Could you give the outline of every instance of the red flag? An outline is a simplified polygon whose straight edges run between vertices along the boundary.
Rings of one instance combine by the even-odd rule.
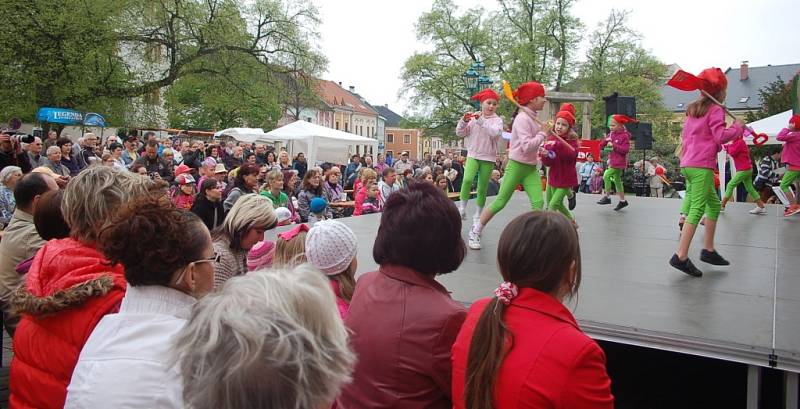
[[[683,91],[693,91],[698,90],[703,88],[703,80],[689,73],[679,69],[667,83],[670,86]]]

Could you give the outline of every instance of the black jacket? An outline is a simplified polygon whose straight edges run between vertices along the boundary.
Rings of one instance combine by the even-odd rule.
[[[202,192],[197,196],[191,209],[191,212],[195,213],[204,223],[208,228],[211,231],[218,226],[221,225],[224,219],[225,215],[222,201],[214,202],[209,201]],[[215,221],[215,214],[216,216],[216,224]]]

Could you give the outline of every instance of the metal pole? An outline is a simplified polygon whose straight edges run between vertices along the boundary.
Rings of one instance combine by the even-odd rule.
[[[748,365],[747,386],[747,391],[746,398],[747,402],[746,407],[748,409],[758,409],[759,407],[760,388],[761,378],[761,367],[754,365]]]

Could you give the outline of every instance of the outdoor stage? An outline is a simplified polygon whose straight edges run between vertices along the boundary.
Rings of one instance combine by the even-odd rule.
[[[786,371],[786,407],[797,407],[798,375],[800,371],[800,215],[784,219],[782,206],[769,205],[766,217],[747,214],[754,204],[730,203],[720,216],[717,233],[717,250],[732,263],[729,267],[716,267],[698,261],[704,231],[700,225],[689,255],[705,275],[695,279],[669,267],[668,260],[675,251],[679,236],[677,222],[681,200],[628,197],[630,206],[619,212],[612,211],[617,199],[611,205],[597,205],[598,195],[579,194],[575,212],[581,241],[583,277],[579,293],[571,308],[585,332],[597,339],[725,360],[750,365],[748,373],[748,408],[757,406],[760,367],[771,367]],[[501,232],[510,220],[529,209],[524,193],[516,192],[505,209],[484,229],[481,251],[470,250],[459,270],[438,278],[451,292],[454,299],[467,303],[489,295],[501,280],[496,265],[496,245]],[[359,238],[359,273],[376,269],[371,250],[381,215],[368,215],[340,220],[351,227]],[[468,219],[462,228],[465,240],[475,208],[473,199],[468,209]]]

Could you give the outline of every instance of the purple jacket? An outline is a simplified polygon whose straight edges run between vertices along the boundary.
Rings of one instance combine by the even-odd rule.
[[[468,157],[483,161],[488,161],[495,162],[497,155],[497,147],[503,128],[503,121],[498,115],[464,122],[463,119],[459,120],[456,130],[456,135],[463,138],[468,137]]]
[[[554,157],[542,156],[542,163],[550,168],[548,172],[548,184],[555,188],[563,188],[572,187],[578,185],[577,174],[575,167],[579,148],[579,144],[577,140],[566,140],[572,148],[572,151],[562,142],[550,135],[547,141],[542,145],[545,150],[554,152]]]
[[[705,116],[699,118],[687,117],[685,122],[682,137],[682,143],[683,151],[680,164],[681,167],[690,167],[712,169],[717,167],[716,156],[722,145],[742,135],[743,129],[736,125],[726,128],[723,108],[712,104]]]
[[[537,165],[539,161],[538,156],[538,150],[546,136],[541,130],[541,128],[531,117],[536,117],[537,113],[527,108],[522,107],[514,120],[512,127],[512,136],[509,149],[509,158],[514,161],[529,165]]]
[[[737,172],[744,171],[752,169],[752,164],[750,158],[749,149],[743,138],[738,138],[723,147],[730,157],[734,160],[734,164]]]
[[[603,147],[610,141],[612,144],[612,150],[609,156],[608,165],[611,168],[622,169],[626,169],[628,164],[627,155],[630,149],[630,139],[631,135],[627,130],[623,129],[622,131],[611,131],[603,141]]]
[[[358,280],[345,323],[351,332],[350,342],[358,358],[352,382],[344,388],[337,402],[339,409],[387,409],[392,408],[415,409],[451,409],[451,348],[466,316],[466,307],[451,298],[446,288],[431,277],[402,266],[382,265],[379,270],[361,275]]]
[[[786,142],[783,148],[781,161],[789,164],[790,169],[795,170],[800,167],[800,131],[789,131],[788,128],[784,128],[777,134],[776,140]]]

